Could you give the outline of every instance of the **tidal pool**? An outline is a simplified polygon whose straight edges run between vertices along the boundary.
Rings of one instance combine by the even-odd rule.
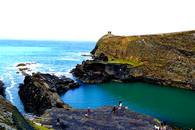
[[[187,128],[195,128],[195,92],[187,90],[168,87],[164,87],[162,86],[144,83],[122,83],[110,82],[112,83],[99,84],[89,85],[83,84],[80,88],[68,91],[67,93],[62,96],[62,98],[65,102],[69,104],[74,108],[85,108],[89,107],[91,108],[95,108],[107,105],[117,105],[119,100],[123,101],[123,105],[128,106],[128,108],[134,111],[150,115],[180,127]]]

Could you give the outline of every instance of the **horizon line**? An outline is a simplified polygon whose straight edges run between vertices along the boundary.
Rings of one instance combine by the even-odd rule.
[[[66,40],[64,39],[65,40],[61,39],[13,39],[15,38],[11,39],[8,39],[4,38],[6,39],[0,38],[0,41],[34,41],[49,42],[98,42],[94,40]]]

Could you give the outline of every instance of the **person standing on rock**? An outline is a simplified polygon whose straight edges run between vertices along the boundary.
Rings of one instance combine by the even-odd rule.
[[[115,105],[112,110],[112,113],[116,113],[117,108],[116,107]]]
[[[59,126],[60,126],[60,120],[61,119],[57,118],[57,121],[56,125]]]
[[[87,117],[90,115],[91,111],[89,107],[88,106],[87,113],[84,115]]]
[[[118,107],[119,111],[122,107],[122,101],[119,101]]]

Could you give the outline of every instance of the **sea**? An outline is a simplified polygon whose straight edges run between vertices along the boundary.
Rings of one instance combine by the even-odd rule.
[[[133,111],[149,115],[165,121],[165,122],[170,123],[179,127],[186,128],[195,128],[195,92],[187,90],[161,86],[157,85],[138,82],[132,83],[126,83],[108,82],[110,83],[96,84],[82,84],[78,89],[70,90],[61,96],[62,100],[67,103],[74,108],[84,109],[90,107],[91,109],[109,105],[110,106],[118,105],[118,101],[122,101],[124,107],[126,106]],[[76,65],[82,63],[83,59],[84,60],[90,59],[90,57],[82,56],[90,54],[90,52],[95,46],[97,42],[89,41],[47,41],[25,40],[0,40],[0,79],[5,83],[6,91],[6,98],[16,106],[22,114],[27,114],[24,110],[23,105],[18,94],[19,86],[23,82],[24,78],[22,74],[18,73],[17,64],[22,63],[31,63],[30,67],[31,71],[29,72],[38,72],[54,74],[58,76],[64,75],[75,80],[77,79],[72,76],[70,72]]]

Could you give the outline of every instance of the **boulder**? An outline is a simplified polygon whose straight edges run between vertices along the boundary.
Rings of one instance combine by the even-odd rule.
[[[4,84],[0,79],[0,95],[1,95],[5,97],[5,91]]]
[[[51,109],[49,108],[56,107],[61,108],[70,109],[70,106],[66,104],[60,99],[59,94],[61,94],[65,92],[69,89],[71,89],[75,88],[79,86],[79,84],[68,78],[64,77],[60,77],[60,78],[54,75],[38,73],[34,73],[36,74],[32,74],[32,76],[28,75],[29,76],[25,76],[24,83],[20,85],[19,92],[20,97],[24,105],[25,110],[28,112],[33,113],[38,115],[43,114],[46,109]]]

